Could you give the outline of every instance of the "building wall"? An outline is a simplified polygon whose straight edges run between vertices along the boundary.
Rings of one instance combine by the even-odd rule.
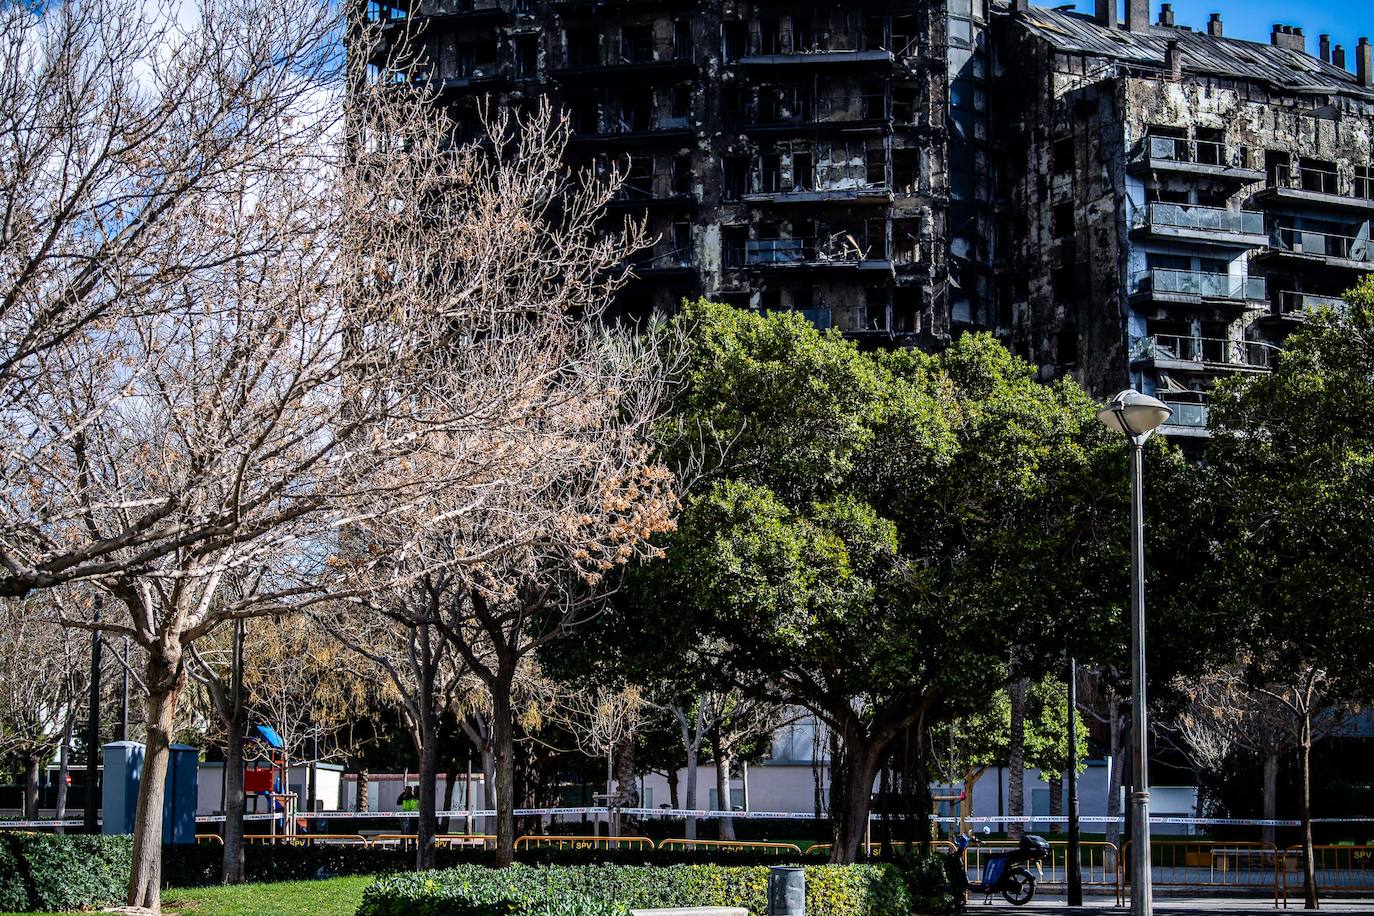
[[[986,1],[924,0],[901,4],[870,0],[847,4],[743,3],[729,0],[643,5],[573,0],[424,0],[410,16],[402,4],[375,9],[389,23],[390,42],[419,49],[423,73],[437,84],[462,136],[475,136],[479,100],[486,98],[520,106],[545,95],[570,111],[574,129],[571,160],[626,172],[629,186],[614,212],[644,218],[657,243],[637,260],[639,278],[623,296],[619,309],[630,318],[672,309],[685,297],[704,294],[748,308],[802,310],[813,321],[874,340],[941,344],[950,333],[946,267],[948,186],[945,119],[949,89],[947,48],[963,49],[955,63],[971,71],[972,22],[986,22]],[[955,2],[960,35],[951,43],[946,36],[946,5]]]

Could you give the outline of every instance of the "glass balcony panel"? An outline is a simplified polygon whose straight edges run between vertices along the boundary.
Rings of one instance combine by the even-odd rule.
[[[1149,218],[1151,225],[1206,231],[1254,234],[1261,235],[1264,231],[1264,220],[1262,212],[1176,204],[1156,202],[1149,206]]]
[[[1208,421],[1208,405],[1192,402],[1175,401],[1164,398],[1164,403],[1174,411],[1165,425],[1195,428],[1206,428]]]

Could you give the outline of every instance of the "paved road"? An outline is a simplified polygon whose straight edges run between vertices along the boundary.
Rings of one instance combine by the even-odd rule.
[[[1303,912],[1301,900],[1290,900],[1288,910],[1276,910],[1271,902],[1261,899],[1210,898],[1206,897],[1165,897],[1154,899],[1154,912],[1171,916],[1270,916],[1285,912],[1300,916]],[[1124,916],[1130,910],[1113,906],[1111,897],[1087,896],[1083,908],[1068,908],[1062,894],[1038,893],[1033,902],[1023,907],[1013,907],[999,897],[994,904],[985,907],[978,896],[970,901],[967,911],[971,916],[981,913],[1044,912],[1078,916]],[[1354,914],[1374,915],[1374,896],[1366,898],[1323,899],[1319,913]]]

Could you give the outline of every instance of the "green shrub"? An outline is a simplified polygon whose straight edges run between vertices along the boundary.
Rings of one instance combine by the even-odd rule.
[[[12,841],[13,835],[8,833],[0,833],[0,912],[26,912],[29,907],[29,896],[20,871],[20,862],[13,848]]]
[[[18,881],[26,897],[14,911],[59,911],[98,908],[122,902],[125,896],[132,855],[132,837],[123,836],[36,834],[6,834],[4,840],[12,860],[11,881],[0,878],[0,888]]]
[[[956,893],[950,869],[951,863],[959,861],[943,854],[927,854],[898,852],[897,859],[915,912],[927,916],[942,916],[960,911],[962,903],[962,892]]]
[[[767,866],[680,865],[661,867],[607,865],[559,866],[530,866],[518,864],[500,871],[470,864],[438,872],[388,875],[367,888],[357,916],[486,916],[530,912],[546,913],[545,907],[585,898],[633,908],[688,906],[741,906],[758,915],[767,912]],[[896,916],[912,911],[906,882],[897,865],[807,866],[807,912],[813,916]]]

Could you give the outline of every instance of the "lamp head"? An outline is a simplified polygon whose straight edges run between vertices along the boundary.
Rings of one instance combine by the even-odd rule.
[[[1162,401],[1131,389],[1127,389],[1120,392],[1097,413],[1098,420],[1110,429],[1121,433],[1132,439],[1141,441],[1171,417],[1172,409]]]

